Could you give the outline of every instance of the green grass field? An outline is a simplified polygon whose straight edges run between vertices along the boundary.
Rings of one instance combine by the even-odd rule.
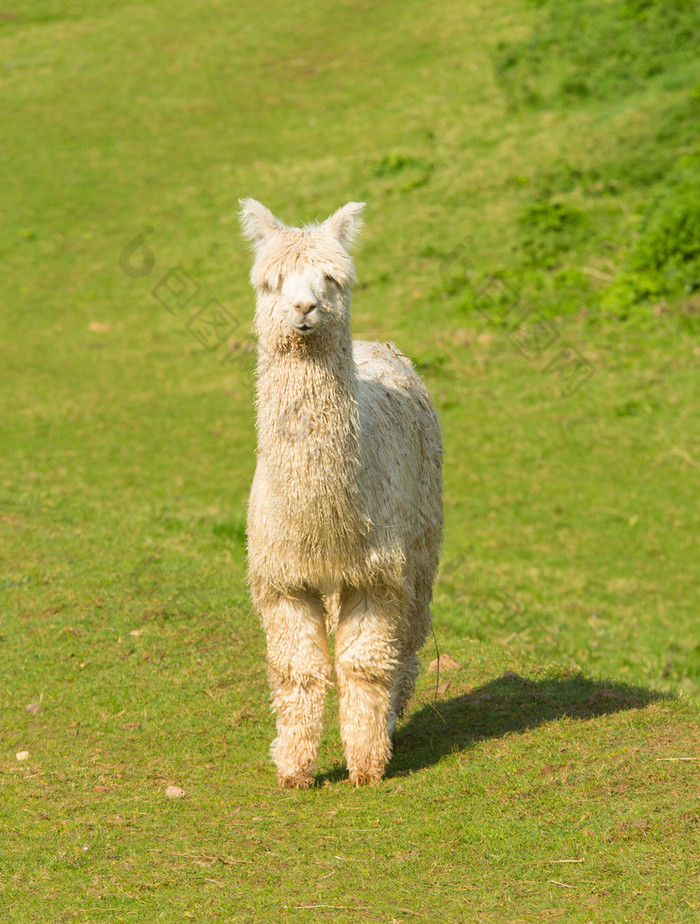
[[[363,3],[298,2],[24,0],[0,11],[2,121],[0,376],[0,919],[19,924],[70,922],[424,922],[680,924],[698,921],[700,625],[700,68],[697,55],[700,11],[695,0],[532,0]],[[455,663],[435,676],[431,643],[416,698],[399,731],[386,781],[358,791],[347,784],[332,696],[316,788],[306,792],[278,791],[267,749],[274,732],[265,679],[264,642],[245,585],[245,506],[254,464],[252,293],[236,212],[238,197],[251,195],[293,224],[326,216],[349,199],[368,202],[352,315],[356,337],[392,340],[415,359],[435,398],[444,431],[446,535],[433,609],[437,645]]]

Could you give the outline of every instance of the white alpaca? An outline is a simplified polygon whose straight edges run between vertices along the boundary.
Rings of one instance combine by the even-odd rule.
[[[254,601],[266,633],[269,678],[278,731],[271,750],[282,786],[309,787],[315,774],[325,695],[333,674],[328,638],[329,629],[336,627],[335,676],[339,691],[341,734],[352,784],[379,781],[390,756],[392,731],[412,692],[419,665],[417,654],[429,630],[431,597],[443,527],[440,429],[428,393],[409,360],[389,344],[351,341],[349,308],[354,269],[347,250],[358,230],[363,203],[349,203],[320,225],[288,229],[255,199],[241,200],[243,232],[254,243],[256,256],[250,279],[257,292],[255,323],[258,337],[257,406],[258,452],[248,511],[249,578]]]

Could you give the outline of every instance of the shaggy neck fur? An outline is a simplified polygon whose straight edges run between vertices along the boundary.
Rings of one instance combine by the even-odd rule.
[[[258,458],[267,469],[268,503],[272,503],[280,523],[286,523],[294,534],[299,553],[306,557],[322,557],[327,561],[337,559],[339,551],[357,553],[358,537],[366,531],[359,500],[358,480],[360,473],[359,417],[356,370],[352,354],[350,328],[335,336],[332,349],[324,349],[323,344],[292,340],[285,345],[285,349],[270,353],[261,349],[258,361]]]

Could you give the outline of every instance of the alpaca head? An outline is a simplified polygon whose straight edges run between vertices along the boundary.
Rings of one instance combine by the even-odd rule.
[[[254,243],[255,260],[251,273],[251,281],[257,292],[256,326],[260,344],[268,353],[285,352],[291,350],[316,352],[336,346],[349,336],[349,292],[354,279],[354,268],[348,250],[360,227],[360,216],[365,204],[350,202],[321,224],[308,226],[301,229],[287,227],[266,208],[254,199],[243,199],[241,217],[244,235]]]

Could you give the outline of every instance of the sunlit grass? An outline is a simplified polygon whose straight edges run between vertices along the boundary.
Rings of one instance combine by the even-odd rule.
[[[610,79],[587,97],[570,80],[574,54],[540,63],[533,53],[559,34],[569,42],[574,4],[397,4],[105,3],[26,1],[16,17],[0,18],[4,100],[0,429],[0,657],[3,670],[0,768],[0,895],[11,921],[278,921],[691,922],[698,917],[692,865],[697,823],[698,649],[698,299],[689,274],[679,288],[663,266],[646,289],[625,283],[650,204],[668,199],[674,176],[696,145],[699,73],[687,54],[669,55],[659,33],[659,69],[618,94],[610,57],[590,65],[587,80]],[[386,782],[357,792],[347,787],[332,695],[316,787],[308,793],[279,792],[267,752],[274,731],[265,682],[264,643],[245,585],[244,508],[255,462],[249,260],[237,228],[237,199],[256,195],[290,224],[322,217],[352,198],[368,202],[353,311],[356,335],[393,341],[415,358],[435,398],[445,435],[446,539],[433,607],[437,645],[457,666],[429,673],[435,645],[426,646],[422,685],[400,730]],[[231,327],[219,337],[163,292],[172,269],[186,274],[198,310],[214,299],[227,311]],[[662,4],[614,4],[582,18],[581,55],[624,6],[662,18]],[[512,79],[516,69],[540,94],[525,100]],[[498,62],[509,49],[518,58],[505,82]],[[696,13],[678,0],[677,28]]]

